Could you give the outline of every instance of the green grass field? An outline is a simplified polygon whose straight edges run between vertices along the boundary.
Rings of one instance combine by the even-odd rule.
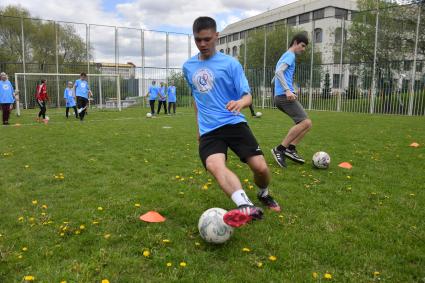
[[[298,149],[308,160],[317,151],[327,151],[331,157],[331,167],[327,170],[314,170],[309,162],[302,166],[292,163],[284,170],[276,166],[269,150],[278,143],[291,124],[289,119],[276,110],[264,110],[262,119],[247,118],[262,147],[273,175],[271,191],[283,208],[281,213],[267,211],[264,219],[236,230],[231,240],[219,246],[204,243],[198,234],[197,223],[202,212],[211,207],[233,208],[233,204],[219,189],[216,182],[203,169],[198,157],[193,109],[178,109],[178,116],[145,119],[146,108],[115,112],[91,112],[83,124],[72,118],[66,120],[62,110],[48,110],[50,125],[34,124],[34,111],[24,112],[21,118],[12,117],[11,124],[20,123],[20,127],[0,127],[0,282],[24,282],[24,276],[33,276],[36,282],[101,282],[104,278],[112,282],[376,282],[425,282],[425,118],[322,112],[310,112],[314,127]],[[231,153],[227,164],[241,179],[251,199],[256,200],[250,170]],[[139,221],[138,216],[150,210],[156,210],[167,218],[167,222],[150,224]],[[353,163],[352,171],[336,167],[343,160]],[[408,147],[413,141],[422,145],[418,148]]]

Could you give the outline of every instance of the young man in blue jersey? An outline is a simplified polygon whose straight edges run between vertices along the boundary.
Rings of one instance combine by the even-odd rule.
[[[160,83],[159,91],[158,96],[159,94],[158,101],[158,109],[157,114],[159,115],[160,113],[161,107],[163,104],[165,114],[167,115],[167,111],[166,100],[167,100],[166,93],[166,88],[163,82]]]
[[[148,92],[146,95],[148,98],[149,96],[149,102],[151,110],[151,114],[154,115],[155,115],[155,102],[157,98],[159,91],[159,87],[156,86],[156,81],[152,81],[152,85],[150,86],[149,87]]]
[[[15,101],[15,94],[14,89],[10,81],[9,81],[6,73],[2,72],[0,75],[0,104],[2,112],[2,119],[3,125],[9,125],[9,118],[11,110]]]
[[[228,148],[235,152],[242,162],[247,163],[253,173],[255,183],[259,189],[257,197],[263,204],[276,211],[280,211],[279,204],[269,195],[268,187],[270,180],[270,173],[262,152],[241,111],[242,109],[252,104],[252,98],[248,83],[240,63],[232,57],[216,51],[216,42],[218,37],[215,20],[209,17],[200,17],[194,21],[193,28],[194,39],[200,53],[184,63],[183,72],[192,93],[198,125],[199,154],[205,168],[214,176],[222,190],[233,200],[237,207],[224,215],[223,221],[232,227],[238,227],[256,219],[261,219],[263,215],[262,209],[253,205],[243,189],[239,179],[226,165],[227,152]]]
[[[80,121],[83,121],[86,112],[88,101],[89,96],[92,97],[92,93],[89,87],[89,86],[86,73],[85,74],[84,72],[80,74],[80,79],[76,81],[73,88],[73,92],[75,95],[77,99],[77,106],[78,110],[77,111],[79,115],[80,119]]]
[[[312,127],[312,123],[300,102],[299,102],[293,85],[293,81],[295,70],[296,60],[295,62],[296,56],[304,52],[308,43],[308,38],[302,34],[296,34],[291,41],[290,47],[280,58],[276,65],[275,75],[274,79],[275,85],[275,94],[274,101],[278,109],[285,113],[294,121],[295,125],[291,128],[286,136],[280,144],[271,150],[274,157],[279,166],[286,167],[285,156],[296,162],[302,164],[306,162],[297,152],[296,147],[310,129]]]
[[[78,119],[78,113],[77,109],[73,92],[73,84],[70,80],[67,84],[67,88],[65,88],[64,93],[64,97],[66,104],[66,118],[70,117],[69,116],[69,109],[72,108],[74,109],[75,117],[76,118]]]
[[[176,88],[174,85],[174,81],[171,81],[170,84],[167,89],[168,101],[168,114],[171,115],[171,107],[173,107],[173,113],[175,116],[176,112]]]

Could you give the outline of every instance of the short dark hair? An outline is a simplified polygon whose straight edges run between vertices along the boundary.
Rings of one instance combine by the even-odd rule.
[[[46,79],[41,79],[41,83],[45,83],[46,81]]]
[[[193,26],[193,33],[198,33],[202,30],[207,29],[213,29],[215,33],[217,29],[216,21],[213,18],[204,16],[203,17],[199,17],[194,21]]]
[[[302,33],[299,33],[295,35],[292,39],[290,44],[290,48],[296,41],[298,43],[296,44],[302,43],[306,43],[304,44],[308,45],[309,41],[307,36],[306,35]]]
[[[79,75],[82,76],[86,76],[88,75],[84,72],[83,72]]]

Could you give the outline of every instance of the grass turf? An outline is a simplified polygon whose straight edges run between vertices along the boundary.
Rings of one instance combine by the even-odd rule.
[[[192,109],[178,109],[178,116],[147,119],[141,108],[115,112],[91,112],[83,124],[73,118],[65,119],[62,111],[49,110],[50,123],[46,125],[33,123],[34,111],[26,111],[21,118],[12,117],[11,124],[20,123],[19,127],[11,126],[0,128],[0,191],[2,203],[0,209],[0,282],[22,282],[25,276],[34,276],[36,282],[101,282],[102,278],[114,282],[324,282],[326,272],[335,282],[422,282],[425,278],[425,165],[425,118],[419,117],[387,116],[324,112],[310,112],[314,127],[299,147],[299,152],[309,160],[316,151],[323,150],[331,155],[331,167],[327,170],[314,170],[309,162],[302,166],[289,162],[289,169],[278,168],[270,154],[270,148],[276,145],[291,125],[291,121],[276,110],[264,110],[262,119],[248,119],[251,127],[264,151],[273,176],[270,189],[283,208],[281,213],[267,211],[264,220],[237,229],[231,240],[220,247],[204,243],[197,232],[197,221],[202,212],[211,207],[233,208],[233,204],[219,189],[216,182],[203,169],[198,157],[194,114]],[[233,154],[229,154],[228,165],[240,178],[251,199],[256,200],[250,171]],[[168,219],[164,224],[150,224],[139,221],[138,215],[155,209]],[[352,162],[353,170],[339,169],[337,164],[344,161]],[[408,147],[414,141],[422,145],[418,148]]]

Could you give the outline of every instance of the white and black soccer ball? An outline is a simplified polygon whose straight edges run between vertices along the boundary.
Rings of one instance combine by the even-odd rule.
[[[47,116],[45,116],[45,120],[49,121],[51,119]]]
[[[320,152],[317,152],[313,155],[312,162],[315,167],[321,169],[325,169],[329,167],[330,163],[330,157],[328,153],[322,151],[318,151]]]
[[[223,217],[227,211],[221,208],[210,208],[203,213],[199,219],[198,226],[199,233],[203,240],[209,243],[221,244],[229,240],[233,233],[233,227],[232,227],[223,222]]]
[[[262,112],[256,112],[255,116],[256,114],[256,117],[261,117],[263,115]]]
[[[146,115],[147,118],[151,118],[152,116],[152,115],[149,111]]]

